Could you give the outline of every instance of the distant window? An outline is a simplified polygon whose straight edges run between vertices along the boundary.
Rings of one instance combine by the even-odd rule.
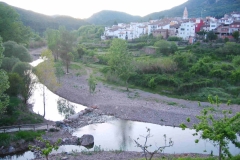
[[[186,29],[182,28],[180,29],[183,31]]]

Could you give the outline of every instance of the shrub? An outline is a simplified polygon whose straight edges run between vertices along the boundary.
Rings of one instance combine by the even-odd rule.
[[[192,92],[204,87],[208,87],[213,85],[213,81],[209,79],[198,79],[200,80],[188,83],[181,84],[178,88],[177,91],[180,93]]]
[[[236,66],[240,66],[240,56],[239,55],[234,57],[233,58],[232,63]]]
[[[137,61],[135,65],[138,73],[145,73],[149,74],[158,73],[173,73],[177,70],[177,66],[176,62],[175,62],[170,58],[164,58],[162,59],[157,59],[146,61]]]

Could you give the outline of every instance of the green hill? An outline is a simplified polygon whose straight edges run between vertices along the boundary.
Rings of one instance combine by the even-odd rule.
[[[54,29],[58,29],[60,25],[61,26],[65,26],[67,30],[76,30],[80,28],[81,26],[85,25],[89,25],[89,23],[82,19],[78,19],[68,16],[49,16],[42,14],[38,13],[28,10],[23,9],[8,5],[7,3],[1,2],[0,3],[1,4],[6,5],[12,7],[19,15],[20,19],[25,26],[29,26],[32,30],[42,35],[46,30],[48,28]]]
[[[101,11],[92,15],[91,17],[87,19],[88,22],[93,24],[100,25],[112,25],[115,23],[113,22],[122,23],[126,23],[140,21],[141,19],[141,17],[139,16],[133,16],[129,14],[122,12],[106,10],[102,10],[104,11]]]
[[[28,26],[34,30],[34,31],[39,33],[42,34],[47,28],[58,29],[60,25],[61,26],[65,26],[67,30],[77,30],[80,26],[90,24],[84,20],[80,19],[76,19],[69,16],[49,16],[38,13],[36,13],[32,11],[22,9],[15,7],[13,7],[17,12],[20,16],[20,18],[24,25]]]
[[[182,17],[183,15],[184,8],[187,7],[188,11],[189,17],[201,17],[201,12],[203,17],[208,16],[218,17],[222,17],[224,14],[229,13],[233,11],[240,11],[240,0],[188,0],[187,2],[183,3],[183,4],[173,8],[172,9],[159,12],[156,12],[143,17],[144,20],[153,19],[157,19],[160,17]]]

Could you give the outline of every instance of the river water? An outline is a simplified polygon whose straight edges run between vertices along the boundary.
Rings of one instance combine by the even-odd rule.
[[[99,124],[93,124],[77,129],[72,135],[80,137],[84,134],[91,134],[94,136],[95,146],[101,146],[101,149],[108,150],[117,150],[136,151],[141,152],[141,149],[137,147],[133,140],[137,140],[139,138],[138,143],[143,144],[145,139],[142,137],[147,135],[147,131],[146,128],[150,128],[151,134],[153,136],[148,139],[148,144],[153,146],[148,149],[155,150],[157,147],[165,145],[164,135],[167,136],[166,140],[167,144],[170,137],[174,143],[173,146],[164,150],[165,153],[197,153],[210,154],[211,152],[215,155],[219,154],[218,153],[218,148],[211,143],[207,141],[200,140],[200,141],[197,145],[194,141],[199,137],[192,136],[194,130],[187,129],[183,131],[181,128],[176,127],[164,126],[148,123],[138,122],[118,119],[114,120],[111,120],[107,122]],[[67,107],[67,114],[78,112],[86,107],[84,106],[70,102],[56,95],[52,92],[47,89],[46,92],[47,97],[46,102],[46,119],[57,121],[58,120],[63,120],[65,116],[62,111],[62,110],[66,111]],[[43,114],[42,86],[43,85],[39,83],[33,95],[30,100],[33,104],[33,111],[40,114]],[[83,147],[71,145],[67,145],[65,146],[61,146],[58,151],[53,151],[56,153],[87,150]],[[29,150],[21,155],[16,155],[5,157],[5,159],[18,160],[22,160],[31,159],[35,157]],[[230,143],[229,148],[230,148],[230,152],[234,155],[240,154],[240,150]],[[38,59],[38,62],[32,62],[36,65],[42,61]],[[65,110],[59,107],[60,106],[65,106]],[[240,140],[239,136],[238,139]]]

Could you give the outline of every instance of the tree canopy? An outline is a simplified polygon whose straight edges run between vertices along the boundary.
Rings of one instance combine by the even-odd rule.
[[[11,7],[5,4],[0,2],[0,34],[2,37],[4,42],[11,40],[22,44],[28,44],[30,36],[31,36],[31,32],[30,28],[24,26],[21,21],[20,22],[19,16],[15,10]]]
[[[22,45],[20,45],[13,41],[6,41],[8,42],[4,42],[3,45],[5,49],[3,53],[5,57],[14,57],[19,59],[20,61],[25,62],[31,62],[31,57],[27,49]]]
[[[0,70],[0,89],[1,87],[0,92],[0,115],[4,113],[7,105],[8,105],[9,101],[9,99],[8,95],[5,94],[5,92],[9,87],[8,77],[5,71],[4,70]],[[1,67],[3,56],[2,52],[3,54],[4,49],[2,45],[2,39],[0,36],[0,67]]]
[[[134,70],[134,66],[132,65],[133,59],[132,53],[128,52],[127,48],[127,44],[126,41],[119,39],[114,39],[109,50],[109,58],[108,63],[111,68],[111,71],[115,73],[120,78],[125,82],[128,91],[128,80],[130,76]]]

